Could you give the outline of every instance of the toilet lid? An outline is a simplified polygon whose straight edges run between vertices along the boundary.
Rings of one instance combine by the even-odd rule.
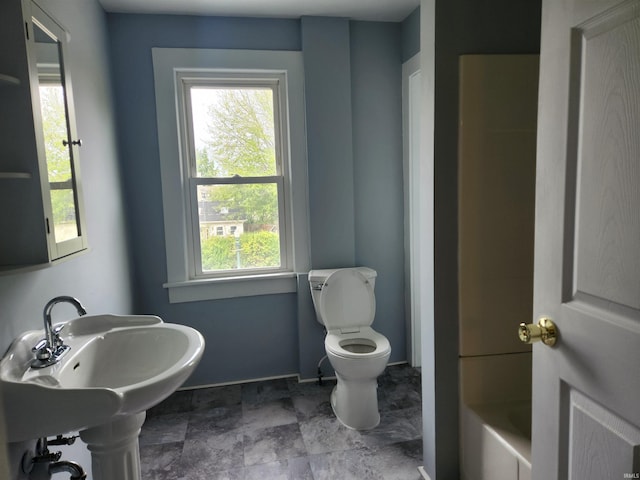
[[[348,329],[368,326],[372,324],[375,314],[375,297],[373,287],[366,277],[357,270],[353,269],[340,269],[328,276],[323,284],[320,302],[321,314],[327,329]]]

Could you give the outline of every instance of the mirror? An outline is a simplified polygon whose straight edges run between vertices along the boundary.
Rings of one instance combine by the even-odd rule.
[[[72,164],[72,155],[69,130],[67,124],[68,117],[64,91],[60,55],[60,46],[58,40],[51,36],[34,21],[34,36],[38,74],[38,81],[47,170],[53,219],[53,234],[57,243],[78,237],[79,233],[76,211],[77,211]]]
[[[37,74],[37,82],[32,81],[33,89],[37,84],[37,92],[33,94],[34,101],[38,100],[40,119],[36,119],[36,128],[41,130],[40,164],[50,257],[52,261],[87,248],[83,225],[83,212],[81,198],[79,176],[79,149],[82,143],[75,133],[75,128],[70,75],[65,65],[65,44],[67,40],[67,32],[32,1],[32,61],[35,65],[32,75]]]

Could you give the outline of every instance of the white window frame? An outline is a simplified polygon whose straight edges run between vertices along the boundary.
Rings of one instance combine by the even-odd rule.
[[[289,293],[297,291],[297,272],[306,273],[310,267],[307,179],[306,137],[304,115],[302,52],[273,51],[152,48],[155,85],[159,152],[162,182],[167,268],[167,281],[163,286],[168,289],[170,303],[270,294]],[[282,116],[280,126],[282,185],[279,189],[283,193],[279,215],[283,215],[284,240],[281,251],[282,267],[272,272],[234,270],[224,274],[204,275],[196,269],[195,255],[200,251],[194,248],[193,222],[197,220],[197,198],[190,193],[190,185],[194,180],[190,174],[186,153],[190,143],[179,119],[186,113],[183,91],[184,79],[190,82],[209,77],[213,78],[246,79],[250,81],[270,79],[278,82],[278,110]]]
[[[185,204],[188,209],[187,216],[190,220],[191,228],[187,229],[190,274],[192,278],[219,278],[232,276],[247,276],[262,273],[275,273],[290,272],[292,268],[292,257],[290,232],[291,216],[287,208],[288,196],[285,187],[286,169],[282,167],[288,163],[288,149],[282,147],[289,144],[287,124],[286,91],[286,76],[281,72],[216,71],[218,70],[202,71],[177,70],[176,75],[177,82],[180,86],[177,93],[179,123],[181,135],[183,170],[187,179],[185,187]],[[193,117],[190,90],[195,87],[226,88],[230,89],[243,88],[269,89],[273,93],[276,170],[275,175],[255,177],[198,177],[197,172],[195,142],[193,136]],[[260,184],[275,184],[278,193],[279,251],[281,264],[277,267],[254,269],[227,270],[211,272],[202,270],[199,214],[197,190],[199,186],[220,185]],[[230,232],[228,225],[225,231]]]

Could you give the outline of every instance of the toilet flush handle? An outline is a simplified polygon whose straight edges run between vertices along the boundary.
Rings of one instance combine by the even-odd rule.
[[[557,340],[557,329],[555,324],[551,318],[541,316],[537,324],[530,324],[520,323],[518,330],[519,339],[524,343],[531,344],[541,340],[546,346],[554,346]]]

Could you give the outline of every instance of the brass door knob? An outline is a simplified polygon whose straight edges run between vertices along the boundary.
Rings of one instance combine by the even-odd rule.
[[[538,322],[538,324],[529,324],[521,323],[519,326],[518,333],[520,340],[524,343],[531,344],[541,340],[546,345],[551,346],[555,345],[557,338],[557,331],[556,326],[550,318],[546,317],[541,317]]]

